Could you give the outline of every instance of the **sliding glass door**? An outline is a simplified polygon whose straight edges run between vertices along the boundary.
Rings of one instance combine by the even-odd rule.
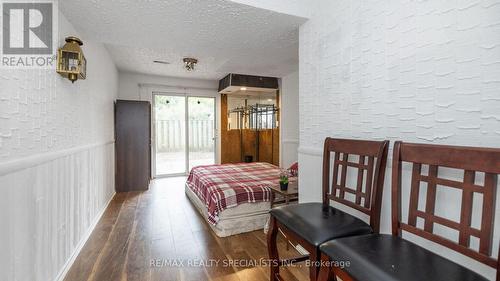
[[[186,98],[183,96],[171,96],[158,94],[154,96],[155,140],[155,176],[184,174],[187,168],[186,141],[186,125],[185,121],[186,111]]]
[[[189,142],[188,157],[188,164],[189,170],[194,166],[215,164],[215,98],[209,97],[188,97],[188,138]]]
[[[198,165],[215,164],[215,98],[209,97],[194,97],[182,95],[176,95],[157,93],[153,95],[155,139],[154,162],[155,177],[184,175],[188,173],[191,168]]]

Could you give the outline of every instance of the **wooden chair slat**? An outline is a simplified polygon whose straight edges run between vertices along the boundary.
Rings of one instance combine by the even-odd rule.
[[[439,178],[432,179],[428,176],[421,175],[420,178],[419,176],[420,181],[428,182],[431,180],[435,181],[436,184],[444,186],[451,187],[458,189],[468,188],[472,191],[478,193],[482,193],[484,189],[482,186],[478,186],[478,185],[461,182],[447,179]]]
[[[467,169],[464,173],[464,188],[462,194],[461,215],[460,219],[460,223],[464,227],[460,229],[459,238],[459,244],[466,247],[470,247],[470,236],[466,228],[471,226],[472,215],[473,193],[470,188],[466,188],[467,185],[473,185],[475,181],[475,172]]]
[[[367,169],[366,165],[364,165],[365,161],[365,156],[359,156],[359,163],[357,179],[356,196],[355,203],[359,205],[361,204],[361,199],[365,197],[365,195],[362,191],[363,186],[364,174],[364,170]]]
[[[436,179],[438,175],[438,167],[434,165],[430,165],[429,168],[429,178],[426,195],[426,207],[425,212],[430,215],[434,215],[436,198],[436,190],[437,188]],[[424,224],[424,229],[428,232],[432,232],[433,230],[433,220],[431,219],[426,219]]]
[[[372,190],[373,178],[373,170],[374,158],[373,156],[369,156],[368,159],[368,164],[369,168],[367,172],[367,178],[365,186],[365,193],[367,194],[371,194]],[[371,196],[367,196],[365,199],[364,207],[366,208],[370,208],[371,204]]]
[[[472,235],[479,238],[481,234],[480,235],[481,231],[477,229],[470,227],[465,228],[462,224],[445,218],[417,210],[416,212],[416,216],[423,218],[425,221],[429,221],[433,223],[433,224],[436,223],[458,231],[462,231],[463,230],[466,235]],[[429,230],[424,228],[426,231],[430,232]]]
[[[490,255],[492,250],[493,227],[494,223],[494,213],[496,209],[495,203],[496,199],[497,179],[497,174],[487,173],[486,172],[484,181],[483,204],[482,212],[481,229],[481,234],[480,241],[479,252],[485,255]]]
[[[346,186],[347,174],[347,165],[341,165],[341,177],[340,186],[344,187]],[[342,156],[343,162],[347,162],[348,160],[349,154],[345,153],[343,153]],[[340,189],[340,193],[339,197],[341,198],[345,198],[345,194],[343,189]],[[335,174],[334,176],[336,176]]]
[[[336,189],[341,190],[345,193],[349,193],[354,195],[357,197],[368,198],[369,196],[368,194],[361,191],[358,191],[347,187],[343,187],[343,186],[338,185],[337,184]],[[335,194],[330,194],[332,198],[342,198],[334,195]],[[342,199],[344,199],[343,197]],[[358,204],[357,202],[356,204]]]
[[[336,197],[331,197],[331,200],[335,201],[350,207],[368,215],[372,214],[371,213],[369,209],[362,208],[358,208],[359,206],[359,205],[351,201],[344,199]]]
[[[356,163],[350,162],[343,160],[339,160],[335,161],[335,164],[345,166],[356,168],[361,170],[365,170],[369,169],[369,166],[364,164],[365,163]]]
[[[332,182],[332,194],[336,194],[338,183],[338,169],[339,165],[335,164],[338,163],[340,158],[340,154],[339,153],[335,153],[334,158],[335,156],[334,163],[333,173]],[[329,171],[329,166],[328,169]]]
[[[438,236],[407,224],[400,224],[401,229],[403,230],[424,238],[430,241],[440,244],[453,250],[461,253],[487,265],[495,268],[497,264],[497,260],[489,256],[484,255],[478,252],[467,247],[465,247],[453,241],[440,236]]]
[[[400,188],[394,188],[395,186],[400,187],[402,184],[402,162],[400,161],[401,155],[401,148],[402,142],[398,141],[394,143],[393,156],[392,168],[391,189],[391,221],[392,235],[397,236],[401,235],[400,221],[402,221],[401,190]],[[411,203],[412,198],[410,198]]]
[[[419,163],[414,163],[413,165],[412,174],[410,194],[409,211],[408,224],[414,226],[416,226],[416,221],[417,217],[416,212],[418,209],[420,186],[421,164]]]

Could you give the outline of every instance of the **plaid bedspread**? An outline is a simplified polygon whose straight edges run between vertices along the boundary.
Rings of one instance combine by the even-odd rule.
[[[243,203],[271,201],[271,191],[269,186],[275,185],[279,185],[279,178],[280,168],[271,164],[258,162],[259,163],[245,163],[203,166],[194,167],[191,171],[187,180],[188,187],[206,204],[208,211],[208,219],[209,223],[216,225],[219,219],[218,214],[224,210],[238,205]]]

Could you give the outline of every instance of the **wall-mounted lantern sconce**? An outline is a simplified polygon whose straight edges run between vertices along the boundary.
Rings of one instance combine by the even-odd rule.
[[[73,83],[79,79],[83,80],[86,79],[86,59],[80,47],[84,44],[80,39],[76,37],[70,36],[65,39],[66,43],[63,47],[58,50],[57,65],[57,72],[64,77],[68,78]]]

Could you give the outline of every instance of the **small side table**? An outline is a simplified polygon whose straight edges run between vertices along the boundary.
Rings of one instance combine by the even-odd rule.
[[[297,202],[298,200],[298,181],[292,181],[294,182],[289,182],[287,190],[281,190],[279,185],[277,186],[272,186],[271,189],[271,207],[272,209],[275,205],[280,204],[288,205],[292,202]],[[287,238],[285,234],[280,230],[279,231],[284,237],[288,242],[285,249],[289,250],[289,246],[291,243]],[[294,246],[293,243],[292,246]]]
[[[289,182],[288,187],[288,189],[284,191],[280,189],[280,186],[272,186],[271,189],[271,208],[278,204],[283,204],[287,205],[291,202],[297,202],[298,200],[298,181],[292,181],[294,182]]]

